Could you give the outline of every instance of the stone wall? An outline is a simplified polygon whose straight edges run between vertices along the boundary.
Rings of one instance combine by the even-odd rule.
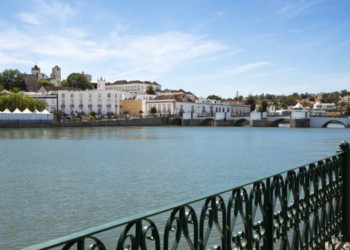
[[[0,128],[18,128],[41,127],[88,127],[111,126],[153,126],[168,125],[168,119],[166,118],[151,118],[149,119],[133,119],[127,120],[105,121],[99,121],[79,122],[59,123],[47,124],[43,124],[39,123],[35,124],[0,124]]]
[[[291,119],[290,122],[290,127],[293,128],[309,128],[310,126],[310,119]]]

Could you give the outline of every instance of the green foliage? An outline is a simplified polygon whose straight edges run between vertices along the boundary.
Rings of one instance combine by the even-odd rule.
[[[55,84],[46,80],[40,80],[38,83],[38,88],[40,88],[44,86],[55,86]]]
[[[61,80],[61,85],[59,86],[64,87],[68,87],[68,82],[65,78],[62,82]]]
[[[210,95],[206,98],[208,99],[215,100],[221,100],[223,99],[219,96],[215,95]]]
[[[114,113],[112,112],[107,112],[108,119],[109,118],[110,118],[114,116]]]
[[[87,89],[93,89],[93,87],[92,83],[89,82],[83,74],[79,73],[71,73],[67,78],[67,83],[68,87],[71,87],[80,88],[84,90]]]
[[[261,109],[261,112],[266,112],[267,110],[268,102],[265,100],[264,99],[261,103],[261,107],[260,105]]]
[[[16,87],[14,87],[13,89],[12,87],[12,92],[15,93],[19,93],[21,91],[20,88]]]
[[[93,111],[91,111],[90,113],[89,111],[89,116],[96,117],[97,113]]]
[[[3,85],[0,85],[0,92],[4,90],[5,89]],[[1,74],[1,73],[0,72],[0,74]]]
[[[156,114],[157,112],[157,111],[156,107],[151,107],[150,112],[152,114]]]
[[[333,92],[331,93],[323,93],[322,96],[321,102],[324,103],[337,103],[340,99],[340,93],[338,92]]]
[[[62,118],[63,114],[64,113],[60,110],[53,110],[52,112],[54,117],[57,122],[60,122]]]
[[[122,112],[125,114],[123,115],[128,115],[129,112],[127,111]]]
[[[26,88],[24,80],[24,76],[20,71],[16,69],[17,70],[7,69],[9,70],[5,70],[1,73],[0,74],[0,85],[4,87],[5,89],[10,90],[16,87],[17,88],[18,88],[21,90],[25,90]]]
[[[0,96],[0,110],[2,111],[6,109],[6,108],[13,112],[16,108],[17,108],[22,111],[27,108],[32,112],[36,109],[40,111],[44,110],[46,106],[47,105],[45,101],[20,94],[16,93]]]
[[[146,90],[146,94],[148,94],[153,95],[157,93],[155,91],[153,87],[154,86],[148,85]]]
[[[252,111],[254,111],[256,107],[256,97],[255,97],[251,95],[250,95],[246,98],[245,103],[246,105],[250,105],[251,106],[250,109]]]

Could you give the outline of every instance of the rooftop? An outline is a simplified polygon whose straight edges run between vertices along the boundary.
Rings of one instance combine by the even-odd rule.
[[[160,85],[157,82],[153,81],[154,82],[147,81],[133,80],[129,81],[125,80],[118,80],[112,83],[106,83],[106,85],[117,85],[134,84],[141,84],[156,85]]]

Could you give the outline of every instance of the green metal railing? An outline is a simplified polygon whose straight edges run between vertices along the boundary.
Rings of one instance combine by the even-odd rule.
[[[99,235],[104,232],[119,229],[118,234],[114,235],[113,248],[118,250],[131,249],[189,249],[193,250],[216,249],[232,250],[231,249],[334,249],[341,240],[350,240],[350,153],[349,144],[345,142],[340,145],[341,150],[337,154],[322,160],[268,177],[245,185],[181,202],[132,217],[116,221],[30,247],[25,249],[49,249],[59,247],[59,249],[97,249],[101,250],[109,248]],[[160,223],[156,216],[161,216],[165,218],[164,223]],[[210,237],[215,233],[216,237]]]

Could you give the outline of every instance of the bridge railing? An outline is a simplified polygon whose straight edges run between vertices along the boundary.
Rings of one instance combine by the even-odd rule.
[[[339,152],[333,156],[244,185],[181,202],[131,217],[79,232],[44,243],[32,246],[26,249],[49,249],[59,247],[59,249],[163,249],[191,249],[195,250],[218,249],[323,249],[327,246],[333,248],[341,239],[350,240],[350,151],[348,143],[343,143]],[[110,238],[102,234],[110,232]]]

